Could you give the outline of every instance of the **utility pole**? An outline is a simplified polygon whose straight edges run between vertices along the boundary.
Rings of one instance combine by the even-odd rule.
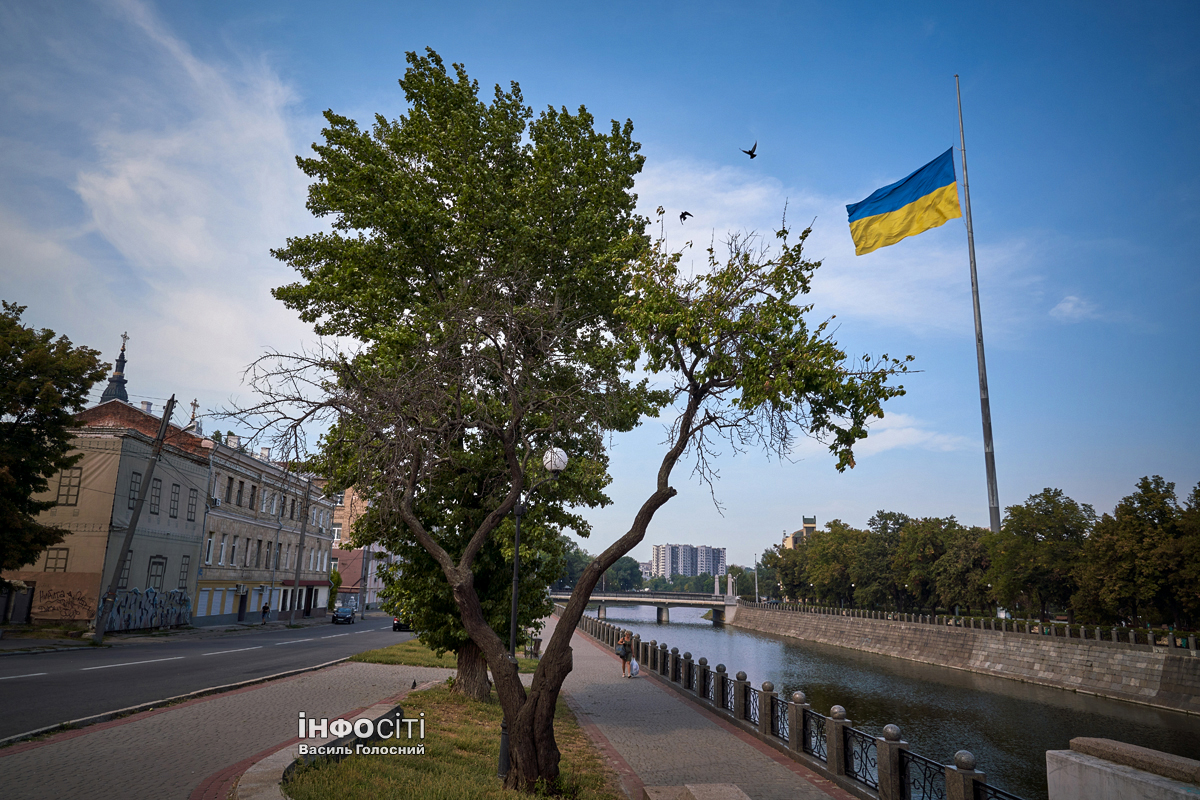
[[[306,482],[304,501],[302,505],[302,522],[299,542],[297,550],[297,561],[294,576],[294,596],[289,615],[289,625],[294,624],[295,611],[300,601],[300,577],[303,564],[304,546],[311,489],[311,477]]]
[[[359,611],[360,615],[360,619],[365,619],[367,607],[367,589],[369,577],[369,563],[371,559],[371,553],[369,549],[369,544],[365,544],[362,548],[362,558],[360,582],[360,593],[361,607]]]
[[[152,445],[152,452],[147,464],[146,472],[139,489],[139,493],[132,512],[121,548],[118,553],[112,576],[102,602],[93,637],[94,644],[101,644],[105,635],[108,617],[113,607],[120,577],[126,562],[136,529],[164,443],[175,404],[175,397],[173,393],[165,408],[158,433]]]

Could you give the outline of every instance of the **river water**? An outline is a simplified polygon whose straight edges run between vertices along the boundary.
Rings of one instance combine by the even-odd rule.
[[[990,783],[1029,800],[1042,800],[1047,797],[1045,750],[1067,750],[1073,737],[1109,738],[1200,760],[1200,717],[884,656],[725,626],[716,626],[701,617],[703,608],[670,608],[670,624],[658,625],[653,606],[606,606],[607,621],[638,633],[644,641],[654,640],[707,659],[712,667],[723,663],[731,676],[743,670],[756,688],[769,679],[782,698],[803,690],[814,710],[827,715],[832,705],[843,705],[854,727],[879,736],[886,724],[897,724],[912,751],[947,764],[960,748],[971,752]]]

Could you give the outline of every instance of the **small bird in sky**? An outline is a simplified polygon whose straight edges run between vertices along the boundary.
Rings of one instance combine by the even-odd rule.
[[[757,140],[752,147],[748,150],[742,150],[740,151],[746,154],[752,159],[756,158]]]
[[[686,219],[693,216],[690,212],[684,210],[679,216],[682,225]]]

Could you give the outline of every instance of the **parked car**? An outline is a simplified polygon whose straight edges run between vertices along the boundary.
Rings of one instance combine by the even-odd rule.
[[[334,624],[343,623],[354,624],[356,615],[354,607],[341,607],[336,610],[332,616],[331,620]]]
[[[393,619],[393,631],[410,631],[411,627],[409,623],[398,616],[394,616]]]

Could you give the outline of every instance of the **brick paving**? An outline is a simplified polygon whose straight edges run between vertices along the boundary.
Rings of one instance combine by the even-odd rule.
[[[218,783],[223,785],[231,767],[240,772],[254,760],[296,737],[299,711],[316,718],[344,716],[401,693],[415,682],[444,679],[452,670],[349,662],[336,666],[140,714],[0,750],[0,796],[8,800],[42,800],[48,798],[112,800],[184,800]]]
[[[641,786],[675,786],[689,784],[735,784],[754,800],[827,800],[831,797],[850,799],[851,795],[727,722],[679,696],[650,677],[622,678],[620,660],[606,647],[577,632],[572,638],[573,668],[563,687],[572,708],[581,715],[585,728],[604,748],[630,796],[641,797]],[[548,640],[557,618],[551,620],[543,636]]]

